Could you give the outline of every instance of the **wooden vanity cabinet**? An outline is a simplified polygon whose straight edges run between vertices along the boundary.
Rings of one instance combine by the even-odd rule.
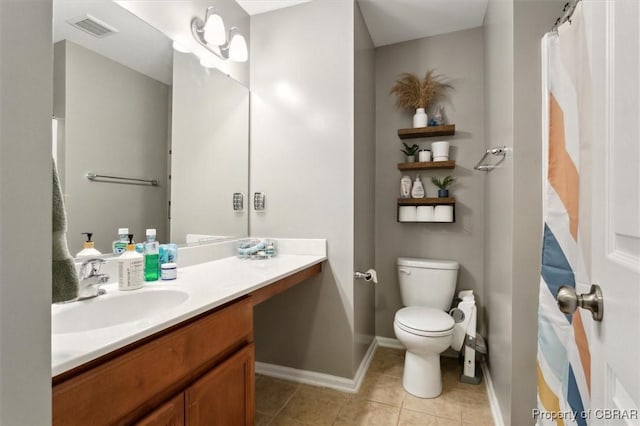
[[[216,309],[91,362],[79,368],[55,377],[53,381],[53,425],[127,425],[134,424],[146,426],[253,425],[255,403],[254,384],[253,305],[251,299],[247,297]]]

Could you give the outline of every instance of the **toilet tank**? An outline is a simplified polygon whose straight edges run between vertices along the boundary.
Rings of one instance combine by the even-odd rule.
[[[404,306],[422,306],[446,311],[450,308],[455,290],[459,263],[451,260],[424,259],[401,257],[397,261],[398,278],[402,301]]]

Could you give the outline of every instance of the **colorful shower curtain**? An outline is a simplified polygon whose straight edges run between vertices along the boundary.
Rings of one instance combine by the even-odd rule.
[[[543,101],[543,216],[544,220],[541,276],[539,297],[537,366],[538,408],[533,413],[538,425],[588,425],[590,402],[590,354],[589,347],[591,320],[588,311],[580,309],[572,315],[562,314],[557,307],[555,297],[560,285],[571,285],[580,293],[589,292],[590,250],[590,197],[591,85],[582,7],[579,3],[570,22],[563,24],[556,32],[545,35],[542,41],[543,83],[544,92]]]

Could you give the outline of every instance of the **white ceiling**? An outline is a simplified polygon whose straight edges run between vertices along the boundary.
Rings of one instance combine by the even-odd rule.
[[[146,20],[151,17],[169,22],[175,22],[177,16],[184,17],[182,21],[187,22],[203,10],[202,2],[207,0],[184,0],[162,1],[162,8],[152,1],[92,0],[54,0],[54,42],[67,39],[167,84],[172,84],[172,54],[171,41],[165,34],[190,44],[190,37],[181,37],[177,29],[155,24],[159,31],[133,14],[141,15]],[[485,15],[488,0],[358,0],[375,47],[481,26]],[[101,39],[97,39],[65,22],[86,13],[90,14],[119,30],[117,34]],[[313,0],[235,0],[250,16],[305,3]],[[199,46],[194,45],[191,49],[197,53]]]
[[[487,6],[488,0],[357,0],[360,7],[374,44],[376,47],[447,33],[482,26]],[[235,0],[250,15],[254,15],[283,8],[295,6],[312,0]]]
[[[172,84],[172,71],[173,51],[170,39],[162,33],[110,0],[54,0],[53,8],[54,14],[53,37],[55,42],[65,39],[73,42],[135,70],[167,84]],[[81,16],[87,13],[117,29],[119,33],[98,39],[70,25],[65,21]]]
[[[311,1],[312,0],[235,0],[249,15],[254,15],[292,6]]]
[[[482,26],[488,0],[358,0],[363,15],[375,46],[381,46]]]

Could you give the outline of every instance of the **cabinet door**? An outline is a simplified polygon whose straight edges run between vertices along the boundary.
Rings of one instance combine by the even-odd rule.
[[[255,383],[254,372],[254,345],[250,344],[239,351],[223,363],[206,374],[185,391],[185,417],[187,426],[239,426],[243,425],[250,426],[254,424],[255,399],[254,392]]]
[[[159,407],[140,421],[135,424],[138,426],[184,426],[184,393],[180,393],[179,395]]]

